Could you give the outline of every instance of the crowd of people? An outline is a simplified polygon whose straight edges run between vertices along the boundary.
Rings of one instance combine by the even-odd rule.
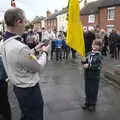
[[[76,51],[68,46],[67,47],[66,40],[66,32],[62,31],[58,31],[50,29],[46,29],[44,28],[37,30],[33,30],[35,29],[31,28],[27,30],[26,30],[22,36],[23,38],[22,42],[29,46],[31,49],[35,47],[38,44],[47,41],[47,42],[50,46],[50,51],[49,60],[55,60],[57,61],[68,60],[71,56],[74,60],[76,57]],[[84,33],[85,47],[86,55],[91,51],[92,47],[92,43],[95,38],[100,38],[102,41],[102,51],[101,49],[102,55],[106,56],[110,56],[112,58],[116,59],[120,59],[120,32],[115,29],[116,28],[112,29],[111,33],[108,34],[104,29],[100,29],[99,27],[94,28],[92,27],[89,29],[84,28]],[[1,40],[3,35],[1,31],[0,34],[0,40]]]
[[[66,43],[66,32],[60,31],[56,32],[55,30],[50,30],[52,29],[47,30],[44,28],[43,28],[40,30],[34,30],[33,28],[29,28],[31,29],[26,30],[22,36],[22,42],[27,45],[32,49],[33,48],[37,45],[41,43],[48,43],[50,46],[49,55],[48,59],[52,61],[54,60],[56,61],[69,60],[70,58],[75,59],[76,57],[76,51],[72,48],[69,47]],[[2,40],[2,39],[4,35],[4,33],[3,35],[1,31],[1,38],[0,40]]]
[[[77,58],[76,57],[76,51],[68,46],[67,47],[66,40],[66,32],[62,31],[51,30],[51,29],[48,30],[44,28],[40,29],[42,30],[36,30],[30,29],[26,32],[23,35],[25,45],[26,44],[31,48],[32,48],[40,42],[42,42],[46,40],[48,40],[50,45],[50,53],[49,60],[53,60],[55,59],[56,61],[67,60],[72,56],[73,59]],[[110,56],[112,58],[116,59],[120,59],[120,32],[115,29],[116,28],[112,29],[111,33],[108,34],[104,29],[100,29],[98,25],[96,28],[84,29],[84,33],[85,47],[86,55],[91,51],[92,47],[92,42],[97,38],[101,39],[102,41],[102,50],[101,48],[102,55],[106,56]],[[33,39],[34,38],[36,39]]]
[[[40,29],[42,30],[38,30],[30,29],[23,34],[23,42],[28,45],[31,49],[35,47],[37,44],[41,43],[45,44],[43,43],[46,43],[50,45],[50,49],[49,54],[50,52],[48,59],[50,60],[54,60],[58,61],[67,60],[70,58],[70,54],[72,54],[72,58],[75,59],[76,57],[76,51],[68,46],[67,47],[66,40],[66,32],[61,31],[55,32],[57,31],[49,29],[47,30],[44,28]]]
[[[85,43],[86,53],[87,53],[91,50],[91,46],[94,39],[95,41],[95,38],[100,38],[102,41],[102,50],[101,48],[102,55],[106,56],[110,56],[112,58],[116,59],[120,59],[120,35],[119,30],[118,32],[115,28],[113,29],[112,30],[109,34],[103,29],[101,29],[98,27],[94,28],[90,28],[89,30],[85,29],[84,28],[84,33]]]

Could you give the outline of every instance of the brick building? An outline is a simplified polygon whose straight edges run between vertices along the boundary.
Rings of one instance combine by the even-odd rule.
[[[86,4],[86,6],[85,7],[81,9],[81,19],[83,26],[93,26],[97,24],[99,24],[99,13],[98,15],[99,11],[98,7],[99,5],[99,1],[97,1],[90,3]]]
[[[50,11],[47,11],[47,16],[45,20],[45,28],[50,29],[48,28],[53,29],[57,29],[57,13],[58,15],[57,11],[53,14],[52,15]]]
[[[33,20],[32,24],[33,22],[34,28],[35,30],[40,29],[44,27],[43,23],[45,18],[43,17],[38,17],[38,16]]]
[[[110,32],[114,27],[118,29],[119,31],[120,29],[119,23],[120,13],[120,0],[98,0],[98,1],[91,3],[87,4],[81,11],[81,18],[83,25],[84,26],[89,27],[87,26],[92,26],[99,25],[100,27],[100,28],[104,29],[108,32]]]
[[[58,12],[56,10],[54,14],[53,14],[49,11],[46,12],[46,17],[42,17],[36,16],[32,23],[33,23],[34,27],[34,29],[40,29],[44,27],[44,28],[49,29],[49,28],[52,29],[57,29],[57,16]]]

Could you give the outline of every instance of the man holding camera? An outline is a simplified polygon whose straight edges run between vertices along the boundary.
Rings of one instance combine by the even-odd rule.
[[[24,32],[26,21],[25,15],[23,10],[19,8],[11,8],[6,11],[4,17],[6,25],[7,30],[5,34],[4,39],[5,40],[2,46],[1,47],[0,52],[2,55],[4,66],[8,76],[8,79],[12,82],[14,89],[15,94],[19,103],[19,104],[21,111],[21,120],[43,120],[43,99],[41,93],[40,86],[39,88],[40,75],[42,72],[46,64],[47,60],[47,53],[49,46],[40,45],[40,44],[35,47],[36,48],[31,49],[26,45],[21,42],[22,41],[22,37],[21,36]],[[35,54],[36,52],[40,52],[42,54],[38,57],[36,57]]]

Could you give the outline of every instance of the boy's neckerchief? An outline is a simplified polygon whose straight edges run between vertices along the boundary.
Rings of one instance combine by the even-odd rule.
[[[88,63],[91,65],[93,58],[97,52],[98,53],[101,54],[101,52],[99,51],[94,51],[92,50],[90,54],[89,56],[88,54]]]

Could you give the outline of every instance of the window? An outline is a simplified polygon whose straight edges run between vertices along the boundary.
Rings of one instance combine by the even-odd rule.
[[[115,18],[115,7],[110,7],[112,8],[108,8],[108,20],[114,20]]]
[[[88,18],[88,23],[95,23],[95,15],[89,15]]]

